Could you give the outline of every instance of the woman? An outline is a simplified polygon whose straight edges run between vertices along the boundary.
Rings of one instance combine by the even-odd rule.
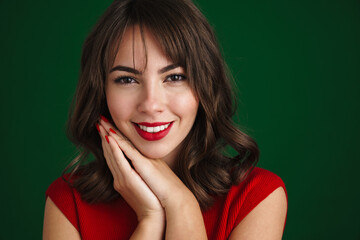
[[[255,141],[235,127],[231,120],[233,112],[230,82],[213,31],[200,11],[189,0],[120,0],[112,3],[86,40],[83,49],[81,72],[72,112],[69,119],[69,131],[71,139],[80,149],[80,154],[71,165],[71,172],[53,182],[47,191],[43,233],[44,239],[176,239],[280,239],[283,231],[287,207],[287,202],[283,183],[279,177],[265,170],[254,167],[257,162],[259,153]],[[239,154],[235,157],[228,157],[223,154],[226,145],[233,147]],[[93,154],[95,160],[86,163],[89,152]]]

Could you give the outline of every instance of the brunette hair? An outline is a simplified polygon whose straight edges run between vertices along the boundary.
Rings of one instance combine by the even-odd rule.
[[[113,178],[104,158],[99,135],[95,127],[101,114],[111,119],[106,100],[104,86],[110,69],[114,61],[118,46],[124,32],[129,27],[139,26],[144,41],[143,28],[148,29],[156,38],[165,53],[171,60],[184,68],[190,85],[199,100],[199,107],[194,125],[182,144],[175,171],[178,176],[196,197],[200,205],[204,209],[212,204],[214,196],[225,194],[233,184],[241,182],[256,164],[259,157],[259,151],[255,141],[236,127],[232,120],[235,108],[233,106],[233,95],[231,89],[231,77],[227,73],[226,65],[222,57],[214,32],[204,16],[190,0],[115,0],[105,12],[85,41],[83,48],[81,63],[81,72],[69,118],[68,127],[69,137],[78,148],[80,152],[64,172],[72,168],[71,175],[77,175],[72,184],[80,193],[83,199],[90,203],[111,201],[120,195],[113,189]],[[228,144],[239,154],[234,157],[228,157],[223,154],[224,149]],[[91,152],[94,157],[94,161],[88,161],[88,157]]]

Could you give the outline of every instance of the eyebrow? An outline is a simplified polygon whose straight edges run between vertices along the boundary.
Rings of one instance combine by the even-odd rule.
[[[118,65],[114,67],[110,70],[110,73],[114,71],[123,71],[131,73],[138,75],[142,74],[142,72],[134,68]],[[176,68],[180,66],[179,64],[171,64],[169,65],[164,67],[159,70],[158,71],[159,74],[161,74]]]

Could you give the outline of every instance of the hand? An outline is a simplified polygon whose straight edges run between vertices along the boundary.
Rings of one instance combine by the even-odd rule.
[[[135,170],[133,169],[124,155],[118,144],[113,137],[108,136],[109,132],[109,126],[104,127],[103,121],[98,127],[102,142],[102,146],[105,159],[114,179],[114,188],[125,200],[132,208],[136,212],[139,222],[144,219],[151,218],[163,222],[165,219],[165,215],[164,210],[155,194],[151,190]]]
[[[161,208],[165,210],[164,215],[166,218],[166,238],[173,239],[206,239],[206,232],[200,208],[196,199],[192,193],[173,172],[165,162],[160,159],[149,159],[144,156],[118,131],[108,122],[100,119],[100,130],[102,137],[102,142],[104,150],[104,154],[114,178],[114,187],[125,199],[133,209],[137,212],[138,216],[143,216],[145,211],[145,216],[149,213],[149,209],[156,212]],[[130,165],[124,155],[131,161],[133,168]],[[145,204],[144,208],[138,205],[138,204]],[[104,140],[108,138],[108,143]],[[155,204],[161,204],[161,207]],[[146,193],[141,192],[146,190]]]
[[[151,159],[144,156],[118,131],[108,122],[101,120],[100,123],[101,127],[105,130],[103,134],[108,134],[109,144],[113,148],[112,152],[119,152],[119,158],[123,158],[129,168],[131,168],[124,155],[130,160],[134,168],[132,171],[143,180],[160,202],[163,208],[164,208],[173,203],[178,203],[182,201],[187,202],[189,199],[197,201],[191,192],[168,166],[165,162],[160,159]],[[103,135],[103,143],[107,143],[105,141]]]

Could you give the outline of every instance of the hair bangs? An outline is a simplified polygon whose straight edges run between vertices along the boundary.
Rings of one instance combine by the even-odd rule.
[[[186,61],[189,54],[187,47],[188,43],[186,40],[188,40],[190,36],[185,26],[188,25],[179,13],[183,12],[182,6],[168,3],[168,0],[163,1],[154,8],[154,1],[144,0],[137,7],[136,3],[132,4],[134,8],[130,17],[129,25],[139,25],[142,37],[144,28],[150,31],[157,40],[165,54],[173,63],[178,64],[186,69]],[[146,46],[146,39],[143,38],[144,46]]]

